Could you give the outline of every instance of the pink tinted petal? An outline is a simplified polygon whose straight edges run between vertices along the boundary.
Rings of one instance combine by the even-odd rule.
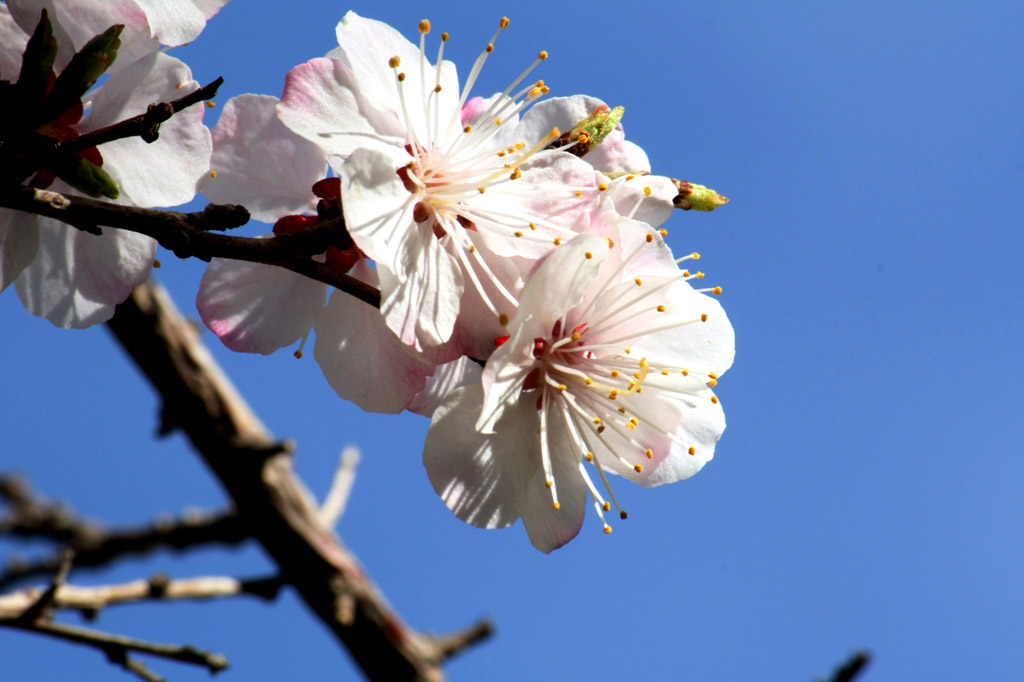
[[[650,172],[651,166],[649,159],[645,151],[637,145],[625,139],[624,133],[621,128],[611,132],[603,141],[584,156],[584,160],[591,164],[596,169],[607,173],[624,172],[633,173],[643,171]]]
[[[221,259],[215,259],[203,274],[196,306],[204,322],[221,340],[227,347],[235,351],[268,354],[293,343],[309,332],[315,317],[324,307],[327,285],[275,266]]]
[[[34,215],[12,210],[0,209],[0,292],[4,291],[34,259],[38,250],[39,236],[39,217]]]
[[[67,328],[84,328],[108,320],[113,314],[115,305],[127,298],[132,289],[148,277],[156,250],[156,242],[148,237],[112,228],[104,228],[101,236],[85,233],[53,220],[41,219],[39,249],[36,258],[22,273],[15,283],[18,294],[27,309],[37,316],[44,317],[57,326]]]
[[[670,179],[662,176],[646,175],[632,175],[623,177],[611,183],[611,187],[606,199],[619,214],[646,223],[651,227],[658,228],[672,216],[675,209],[673,200],[678,191]]]
[[[276,112],[277,99],[269,96],[246,94],[227,101],[212,134],[214,150],[210,165],[217,175],[206,174],[200,184],[201,191],[213,202],[246,205],[254,219],[270,223],[284,215],[315,212],[317,199],[312,192],[312,185],[326,176],[326,157],[319,147],[297,135],[278,120]]]
[[[429,478],[436,492],[457,517],[474,526],[484,528],[502,528],[512,525],[521,514],[520,472],[515,453],[510,453],[501,448],[500,438],[480,434],[473,427],[482,395],[479,385],[469,385],[452,392],[434,414],[424,447],[423,460]]]
[[[329,383],[342,398],[350,400],[367,412],[396,413],[403,411],[424,388],[427,377],[435,370],[435,365],[422,359],[408,346],[401,342],[387,326],[379,311],[346,293],[335,290],[328,305],[318,317],[314,327],[316,332],[315,357]]]
[[[405,128],[394,109],[382,108],[383,104],[368,97],[358,89],[355,76],[349,67],[334,59],[318,58],[295,67],[287,74],[285,88],[278,109],[280,120],[294,132],[319,146],[330,156],[347,157],[355,148],[366,147],[394,155],[401,153],[405,140]]]
[[[194,197],[197,180],[208,171],[212,145],[209,129],[202,125],[203,107],[198,105],[184,110],[161,125],[159,139],[150,145],[137,138],[118,140],[103,145],[104,169],[114,177],[122,191],[120,203],[132,203],[139,206],[170,206],[187,202]],[[80,125],[81,132],[89,132],[144,112],[150,103],[175,99],[197,88],[185,63],[158,52],[143,59],[110,77],[93,95],[92,111]]]

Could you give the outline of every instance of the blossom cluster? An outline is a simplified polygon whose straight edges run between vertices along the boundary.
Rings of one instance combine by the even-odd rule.
[[[455,65],[443,58],[449,34],[441,34],[436,60],[427,55],[430,21],[420,22],[418,46],[390,26],[349,13],[337,25],[338,48],[289,72],[281,99],[247,94],[228,102],[214,133],[213,171],[201,187],[210,199],[248,204],[279,233],[320,221],[339,202],[352,246],[323,253],[323,261],[381,290],[380,310],[322,284],[264,265],[223,261],[210,265],[197,301],[205,323],[234,350],[268,353],[316,333],[314,355],[335,391],[368,410],[395,412],[409,409],[432,417],[423,460],[435,490],[458,518],[484,528],[506,527],[521,518],[535,547],[549,553],[578,534],[590,501],[608,533],[612,507],[625,519],[611,485],[610,474],[651,486],[687,478],[711,459],[725,421],[714,387],[733,360],[733,331],[712,290],[693,287],[704,275],[682,267],[699,255],[673,256],[660,227],[674,210],[680,183],[653,174],[644,151],[625,139],[615,111],[591,96],[551,97],[544,81],[531,78],[545,51],[503,92],[484,98],[470,93],[508,20],[502,22],[460,87]],[[329,168],[341,191],[325,193],[323,182]]]
[[[203,275],[197,305],[205,324],[232,350],[267,354],[298,342],[297,357],[314,333],[314,356],[335,392],[366,410],[391,413],[412,411],[432,418],[422,458],[431,484],[456,517],[481,528],[506,527],[521,518],[534,546],[548,553],[576,536],[592,503],[606,533],[612,511],[627,518],[612,488],[612,475],[649,487],[688,478],[711,459],[726,422],[714,386],[733,361],[733,330],[711,288],[700,288],[703,272],[689,269],[699,254],[673,255],[661,226],[678,209],[696,206],[694,186],[653,174],[646,152],[624,137],[620,110],[590,96],[549,97],[549,87],[532,74],[549,56],[543,50],[504,91],[484,98],[471,92],[508,21],[504,18],[460,86],[455,65],[443,57],[449,34],[441,34],[435,58],[427,54],[431,22],[420,21],[418,46],[390,26],[349,12],[337,26],[338,47],[289,71],[282,96],[241,95],[227,102],[212,132],[204,127],[202,106],[184,110],[163,124],[155,144],[128,137],[84,150],[74,162],[111,181],[97,191],[120,203],[145,207],[181,204],[200,191],[213,202],[245,204],[254,218],[273,225],[271,236],[294,235],[344,221],[343,238],[311,257],[332,274],[380,291],[379,307],[285,268],[216,258]],[[227,0],[162,3],[134,0],[96,6],[83,18],[75,3],[52,1],[40,19],[37,1],[11,0],[0,6],[0,78],[11,79],[46,40],[54,46],[51,82],[102,42],[118,55],[103,83],[73,105],[26,124],[33,134],[62,141],[88,134],[197,88],[186,65],[161,50],[193,39]],[[105,320],[152,268],[156,243],[148,237],[110,227],[95,235],[44,217],[0,209],[0,292],[12,284],[28,310],[62,327],[86,327]],[[71,194],[84,189],[76,174],[47,166],[16,181]],[[40,110],[57,97],[47,90]]]

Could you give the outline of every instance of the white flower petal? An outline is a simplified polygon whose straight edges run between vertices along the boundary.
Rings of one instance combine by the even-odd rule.
[[[464,356],[457,360],[438,366],[432,376],[428,378],[423,390],[419,392],[408,406],[406,410],[430,418],[439,406],[444,403],[455,390],[464,386],[479,384],[482,367],[475,362]]]
[[[388,327],[378,310],[344,292],[334,291],[328,305],[318,317],[314,327],[316,332],[315,357],[329,383],[341,397],[350,400],[368,412],[397,413],[407,408],[419,392],[423,390],[428,376],[434,372],[435,365],[417,356],[411,348],[400,341]]]
[[[210,131],[202,124],[203,106],[199,104],[182,111],[161,125],[159,139],[150,145],[138,138],[118,140],[103,145],[100,150],[104,158],[104,168],[117,182],[123,193],[119,201],[145,207],[178,205],[193,199],[199,178],[208,171],[212,145]],[[158,52],[143,59],[113,75],[93,93],[92,110],[79,127],[82,133],[89,132],[145,112],[148,104],[180,98],[197,87],[188,67],[181,61]]]
[[[312,192],[312,185],[326,176],[326,157],[321,148],[296,134],[278,120],[276,109],[278,100],[270,96],[248,94],[233,98],[226,103],[219,119],[212,132],[213,154],[210,165],[217,175],[206,174],[200,184],[201,191],[213,202],[242,204],[249,210],[253,219],[271,224],[284,215],[315,212],[317,199]]]
[[[39,216],[7,209],[0,209],[0,292],[4,291],[34,259],[38,250],[39,236]]]
[[[213,261],[203,275],[197,300],[197,308],[204,322],[221,340],[227,347],[235,351],[268,354],[297,341],[309,332],[318,313],[323,309],[327,291],[327,285],[276,266],[217,258]]]
[[[114,228],[104,228],[101,236],[85,233],[59,222],[43,218],[40,222],[39,250],[35,259],[21,274],[15,283],[18,294],[26,308],[33,314],[47,319],[57,326],[67,328],[84,328],[108,320],[113,314],[115,305],[126,299],[134,287],[146,280],[152,267],[157,243],[148,237]]]

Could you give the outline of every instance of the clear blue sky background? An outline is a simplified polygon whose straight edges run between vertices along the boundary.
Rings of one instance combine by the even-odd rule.
[[[876,655],[864,681],[1019,679],[1024,665],[1024,461],[1021,255],[1024,250],[1020,201],[1024,180],[1024,5],[1015,2],[517,3],[495,9],[424,8],[423,3],[248,2],[231,3],[194,45],[176,51],[203,82],[225,76],[220,102],[245,91],[280,95],[286,70],[334,47],[334,24],[349,7],[413,34],[424,15],[453,36],[447,52],[464,76],[503,12],[512,19],[475,92],[486,95],[503,88],[543,48],[552,54],[539,73],[557,94],[587,93],[626,107],[626,135],[646,148],[657,172],[710,185],[733,199],[715,214],[679,213],[667,226],[675,250],[698,250],[737,331],[737,360],[718,388],[729,424],[713,462],[692,480],[650,491],[621,483],[616,489],[632,516],[606,537],[593,517],[572,544],[547,557],[531,548],[521,525],[506,531],[479,531],[455,519],[433,492],[419,459],[428,421],[416,416],[366,416],[334,396],[311,358],[232,356],[210,335],[217,356],[276,435],[297,439],[299,470],[319,496],[325,494],[340,448],[352,442],[365,449],[359,477],[340,531],[411,625],[446,632],[487,614],[497,622],[497,637],[450,663],[452,680],[812,680],[862,646]],[[219,508],[224,496],[179,437],[154,441],[156,399],[103,329],[66,333],[26,314],[10,291],[0,298],[2,467],[27,472],[40,490],[95,518],[127,525],[190,507]],[[186,641],[230,655],[228,680],[359,680],[350,662],[290,593],[273,605],[248,601],[111,608],[98,623],[102,628],[161,641]],[[10,680],[121,679],[96,652],[0,630],[0,671]],[[258,548],[126,561],[113,571],[75,574],[81,584],[127,580],[153,573],[259,575],[271,569]],[[159,275],[190,314],[202,267],[163,252]],[[176,682],[207,679],[207,674],[178,664],[152,663]]]

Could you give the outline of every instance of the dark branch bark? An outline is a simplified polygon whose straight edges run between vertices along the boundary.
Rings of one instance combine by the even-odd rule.
[[[0,190],[0,206],[56,219],[88,232],[94,232],[100,227],[114,227],[149,236],[181,258],[195,257],[208,261],[214,257],[220,257],[279,266],[335,287],[375,307],[380,305],[379,290],[310,258],[331,246],[348,243],[349,238],[343,219],[327,220],[316,227],[294,235],[284,235],[266,239],[219,234],[210,230],[221,231],[241,226],[249,221],[249,212],[242,206],[210,204],[201,212],[189,213],[132,207],[46,190],[18,186]]]
[[[236,508],[280,569],[282,577],[295,587],[307,605],[348,649],[353,658],[371,680],[434,682],[445,679],[439,664],[457,649],[450,638],[436,638],[410,630],[386,601],[356,559],[321,520],[314,499],[293,470],[289,448],[274,439],[228,381],[200,341],[194,328],[181,318],[165,295],[150,285],[141,286],[120,306],[108,326],[160,393],[173,424],[179,424],[235,502]],[[467,645],[490,634],[490,625],[477,625],[461,638]]]

